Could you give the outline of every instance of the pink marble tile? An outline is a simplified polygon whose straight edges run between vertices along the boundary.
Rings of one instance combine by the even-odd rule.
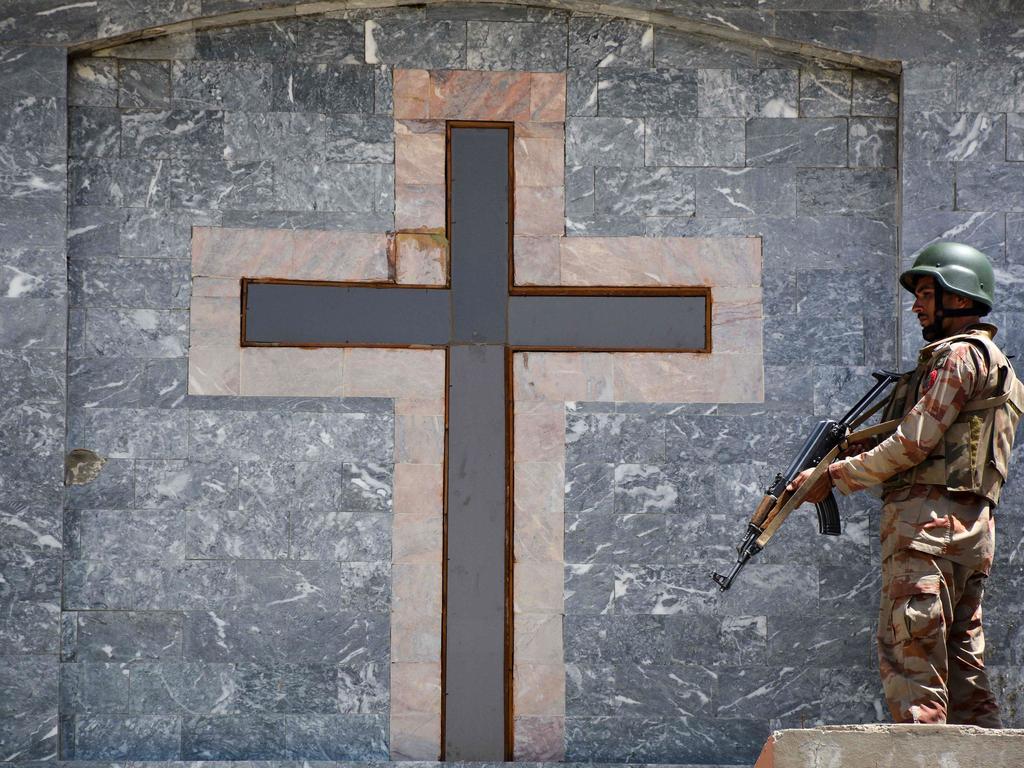
[[[566,78],[564,73],[531,73],[531,103],[530,120],[541,122],[561,122],[565,120],[566,104]]]
[[[290,230],[194,227],[192,235],[192,276],[217,277],[287,277],[291,271],[292,245],[292,234]]]
[[[401,463],[424,464],[441,464],[444,458],[444,417],[439,415],[395,415],[395,461]]]
[[[233,299],[240,302],[241,290],[240,278],[216,278],[194,277],[192,281],[192,297],[223,298]]]
[[[442,567],[440,562],[425,564],[392,564],[392,584],[393,598],[392,615],[402,620],[412,617],[423,617],[436,621],[440,626],[442,594]]]
[[[560,281],[560,236],[531,237],[515,236],[514,241],[514,277],[516,285],[558,285]]]
[[[447,239],[443,232],[433,233],[408,233],[400,232],[395,235],[396,279],[399,284],[422,285],[446,285],[448,277],[448,257],[449,251]]]
[[[395,229],[406,231],[425,230],[444,230],[446,226],[446,191],[444,185],[395,185]]]
[[[388,279],[387,245],[388,239],[386,233],[373,233],[307,230],[296,230],[293,239],[293,266],[288,278],[301,280],[348,281],[383,281]]]
[[[441,662],[410,662],[391,664],[391,713],[396,714],[427,713],[439,714],[441,710]]]
[[[440,563],[442,559],[443,535],[443,515],[434,512],[420,514],[400,513],[393,515],[392,544],[392,562],[403,564],[421,564]]]
[[[531,108],[531,76],[527,73],[452,70],[448,71],[431,71],[430,76],[429,117],[436,119],[490,120],[533,120],[533,112]]]
[[[552,400],[561,402],[574,401],[610,401],[613,394],[613,355],[607,353],[535,352],[521,352],[514,355],[514,372],[513,387],[515,400]]]
[[[394,129],[396,135],[413,134],[435,134],[446,135],[446,121],[442,120],[397,120],[396,118]]]
[[[444,397],[445,367],[445,351],[430,349],[376,348],[354,347],[345,349],[345,397],[391,397],[409,399],[436,400]]]
[[[713,348],[716,353],[727,352],[763,355],[763,336],[762,293],[760,287],[750,287],[732,288],[713,289],[712,318],[712,338]]]
[[[216,347],[226,347],[238,349],[240,345],[240,317],[241,309],[240,296],[230,297],[215,297],[193,296],[190,305],[190,347],[194,349]]]
[[[201,348],[189,350],[188,365],[188,393],[194,395],[202,395],[223,396],[239,394],[239,350],[237,346],[233,348]]]
[[[565,714],[565,664],[543,664],[531,661],[526,661],[520,664],[517,660],[514,664],[514,690],[513,694],[514,712],[520,716],[560,716]]]
[[[517,122],[514,129],[516,137],[521,138],[556,139],[560,140],[564,142],[564,122]]]
[[[687,402],[710,403],[741,402],[763,402],[764,394],[763,357],[759,354],[635,353],[615,354],[614,393],[616,401],[643,402]]]
[[[343,350],[327,348],[316,349],[294,348],[247,347],[241,349],[241,366],[240,395],[248,396],[342,397],[342,374]]]
[[[395,185],[444,185],[446,156],[445,135],[432,133],[397,133],[395,137]]]
[[[529,662],[554,665],[563,664],[563,643],[562,614],[530,614],[524,613],[514,616],[514,657],[517,662]]]
[[[638,286],[667,284],[662,275],[662,263],[659,242],[656,238],[632,237],[571,237],[560,240],[561,258],[561,276],[563,284],[579,286],[591,285],[620,286],[634,285]]]
[[[514,454],[517,461],[531,462],[538,461],[558,462],[564,460],[565,446],[565,409],[563,403],[548,401],[521,401],[516,403],[514,410]]]
[[[518,762],[563,762],[565,758],[565,716],[515,716],[514,721],[514,760]]]
[[[395,415],[444,415],[445,411],[445,403],[442,392],[438,393],[439,397],[433,398],[406,398],[396,399],[395,404]]]
[[[399,714],[394,713],[390,714],[390,728],[389,739],[391,759],[395,761],[426,761],[431,762],[440,760],[441,719],[440,714],[425,713]]]
[[[558,188],[564,186],[564,138],[530,138],[517,136],[514,146],[515,182],[518,196],[521,187],[545,187]]]
[[[395,463],[394,468],[394,511],[396,515],[403,514],[441,517],[443,513],[443,466],[439,464],[411,464]]]
[[[563,559],[564,491],[564,468],[562,464],[533,462],[515,462],[514,469],[515,558],[517,562],[558,562]]]
[[[562,614],[564,610],[563,592],[564,584],[564,565],[561,561],[553,562],[526,562],[514,563],[513,594],[515,614]]]
[[[428,95],[430,84],[429,73],[425,70],[412,70],[395,68],[393,74],[393,93],[394,117],[401,120],[416,119],[424,119],[429,116]]]
[[[761,284],[761,238],[717,237],[713,238],[667,238],[657,240],[662,248],[662,263],[661,274],[665,285],[708,285],[716,287],[755,286]],[[635,238],[642,241],[649,238]]]
[[[563,186],[543,187],[521,187],[517,185],[515,196],[515,231],[522,236],[541,236],[548,235],[559,236],[564,234],[564,190]]]

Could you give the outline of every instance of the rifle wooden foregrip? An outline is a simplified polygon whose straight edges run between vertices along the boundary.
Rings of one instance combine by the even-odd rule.
[[[761,501],[755,511],[750,521],[752,525],[762,528],[765,521],[769,513],[777,501],[776,497],[770,494],[766,494]]]

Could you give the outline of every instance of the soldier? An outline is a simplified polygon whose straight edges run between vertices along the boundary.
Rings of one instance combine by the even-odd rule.
[[[920,351],[917,368],[898,381],[882,419],[901,419],[895,432],[873,447],[859,446],[832,464],[808,495],[808,502],[822,501],[832,485],[844,494],[880,485],[883,502],[881,525],[882,591],[877,640],[881,676],[888,705],[896,722],[969,724],[1001,728],[998,706],[985,673],[981,600],[994,555],[994,512],[1007,472],[1016,426],[1024,406],[1024,391],[1004,353],[992,341],[997,328],[979,321],[993,307],[994,271],[986,255],[967,245],[940,241],[925,248],[900,278],[901,285],[916,296],[913,307],[927,344]],[[800,487],[812,471],[807,469],[789,487]]]

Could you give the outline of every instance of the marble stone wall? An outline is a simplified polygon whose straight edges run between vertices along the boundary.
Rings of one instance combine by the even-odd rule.
[[[373,21],[373,51],[367,50],[366,25],[338,23],[326,41],[296,21],[296,35],[233,31],[234,47],[269,51],[251,60],[218,59],[214,34],[189,32],[122,51],[123,70],[110,58],[65,76],[65,45],[193,18],[288,3],[273,0],[11,1],[0,12],[0,240],[4,293],[0,300],[0,348],[6,430],[0,445],[3,589],[0,593],[0,747],[4,760],[52,760],[58,752],[58,699],[80,679],[57,683],[62,566],[82,569],[73,538],[61,546],[61,483],[66,397],[74,430],[94,428],[120,450],[181,452],[181,431],[145,430],[182,375],[181,267],[192,224],[344,228],[363,218],[388,226],[386,141],[368,124],[336,129],[344,150],[329,158],[325,100],[366,118],[387,103],[389,66],[566,69],[570,85],[567,130],[574,151],[566,180],[568,233],[717,234],[763,236],[766,394],[764,407],[577,405],[568,410],[567,451],[612,477],[611,503],[599,508],[606,525],[675,524],[663,498],[641,515],[623,511],[660,486],[644,479],[691,467],[714,503],[690,517],[711,534],[686,564],[666,553],[662,588],[638,553],[598,563],[596,549],[617,534],[566,532],[566,557],[600,570],[625,590],[617,612],[631,628],[650,622],[652,649],[685,636],[659,627],[692,615],[722,644],[672,652],[698,681],[716,675],[710,702],[688,695],[688,685],[640,700],[636,715],[606,711],[598,682],[610,680],[602,659],[570,658],[580,676],[568,679],[567,712],[579,717],[566,746],[589,759],[685,759],[679,734],[698,718],[719,719],[727,732],[708,731],[742,761],[749,745],[728,739],[728,721],[751,718],[757,674],[787,675],[801,695],[772,691],[769,719],[883,719],[865,629],[874,620],[876,507],[867,499],[844,505],[847,533],[825,550],[808,520],[795,521],[758,566],[770,589],[757,604],[721,603],[686,586],[732,537],[767,467],[763,458],[792,444],[806,420],[840,410],[872,366],[896,362],[898,263],[936,237],[958,237],[985,249],[1001,267],[1000,322],[1013,353],[1022,325],[1019,121],[1023,16],[1012,0],[893,3],[691,0],[658,4],[659,11],[767,39],[778,37],[903,62],[898,180],[892,169],[892,90],[873,79],[835,71],[815,74],[806,62],[651,27],[643,20],[604,20],[536,8],[429,4],[424,10],[360,12],[339,21]],[[1000,542],[986,605],[989,658],[1009,723],[1022,725],[1021,481],[1012,478],[999,513]],[[134,406],[112,406],[117,421],[89,421],[87,404],[65,393],[64,368],[74,371],[94,337],[93,359],[147,360],[133,384],[98,374],[78,392],[129,394]],[[141,624],[129,609],[104,626],[101,653],[124,631],[141,650],[175,628]],[[597,630],[593,655],[635,649],[637,662],[621,671],[624,684],[638,686],[645,652],[635,638]],[[236,158],[225,154],[230,114],[286,116],[252,126]],[[72,157],[67,255],[72,288],[86,299],[65,316],[65,155]],[[277,166],[267,150],[293,156],[305,174],[280,176],[302,204],[282,211]],[[656,436],[640,451],[615,431],[620,413]],[[310,157],[341,167],[360,164],[340,189],[311,167]],[[845,122],[846,159],[812,121]],[[676,724],[650,720],[643,708],[657,700],[676,706]],[[116,596],[113,579],[94,583],[119,599],[183,600],[180,593]],[[117,690],[124,680],[98,665],[93,691]],[[567,625],[614,622],[617,613],[571,614]],[[571,516],[590,512],[586,501],[574,501],[573,483],[565,498]],[[189,461],[185,457],[114,459],[108,464]],[[908,330],[901,339],[904,364],[919,342]],[[280,61],[293,61],[291,81],[274,79]],[[325,115],[323,129],[303,123],[301,114]],[[671,113],[696,98],[696,115]],[[822,619],[809,630],[803,614]],[[292,84],[284,103],[273,95]],[[632,3],[622,13],[643,16]]]

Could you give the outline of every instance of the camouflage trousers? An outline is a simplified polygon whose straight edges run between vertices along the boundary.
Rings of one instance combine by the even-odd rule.
[[[984,668],[984,642],[981,607],[985,578],[983,573],[946,559],[914,550],[899,550],[882,563],[882,594],[878,634],[878,651],[882,681],[889,708],[896,723],[969,724],[993,728],[1001,728],[998,706]]]

